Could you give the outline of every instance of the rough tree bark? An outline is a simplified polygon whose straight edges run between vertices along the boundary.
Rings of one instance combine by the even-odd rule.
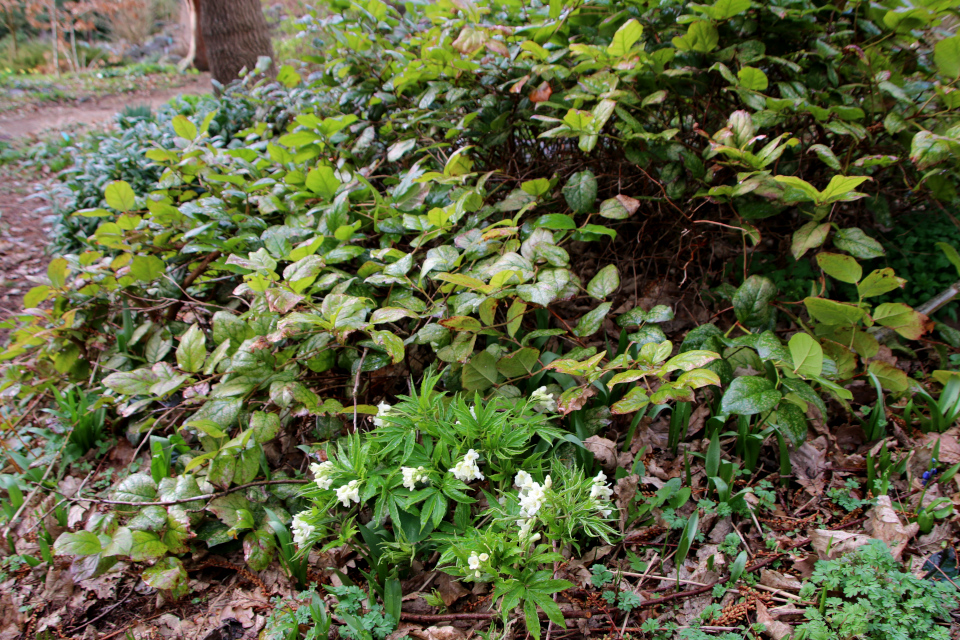
[[[268,26],[262,12],[261,0],[200,0],[198,4],[200,31],[197,44],[198,58],[201,48],[205,48],[207,58],[214,79],[225,84],[237,78],[244,67],[251,70],[255,67],[260,56],[273,56]]]

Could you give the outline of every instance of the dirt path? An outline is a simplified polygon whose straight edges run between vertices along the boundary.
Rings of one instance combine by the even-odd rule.
[[[43,196],[44,190],[35,185],[43,177],[18,171],[1,171],[0,176],[0,324],[22,310],[22,298],[32,287],[43,282],[50,257],[46,252],[50,228],[43,221],[48,203]],[[209,74],[204,74],[179,87],[108,96],[71,105],[45,106],[31,113],[5,119],[0,116],[0,139],[11,139],[38,135],[43,131],[54,130],[77,124],[95,125],[107,122],[126,106],[149,104],[153,109],[177,95],[206,93],[211,90]],[[0,326],[0,343],[4,342],[9,330]]]
[[[188,82],[178,87],[151,91],[144,91],[86,99],[70,104],[41,107],[37,110],[28,114],[18,114],[11,117],[0,116],[0,139],[11,139],[40,134],[43,130],[59,129],[76,124],[96,124],[108,121],[117,113],[128,106],[148,105],[154,109],[177,95],[209,93],[212,89],[209,74],[202,74],[190,78]]]

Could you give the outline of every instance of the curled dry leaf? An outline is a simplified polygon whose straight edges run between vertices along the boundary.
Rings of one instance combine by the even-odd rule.
[[[535,89],[531,93],[529,97],[532,102],[537,103],[546,102],[552,96],[552,89],[550,85],[547,81],[544,81]]]
[[[867,521],[864,526],[865,530],[875,538],[882,540],[888,545],[894,558],[899,561],[902,553],[907,544],[919,531],[919,525],[915,523],[903,525],[893,507],[889,496],[879,496],[875,505],[869,512]]]
[[[410,636],[422,640],[464,640],[465,636],[460,630],[452,626],[448,625],[446,626],[435,626],[420,630],[411,630],[409,633]]]
[[[770,587],[786,591],[799,590],[802,585],[801,581],[795,577],[790,575],[785,575],[779,572],[768,570],[761,570],[760,584]]]
[[[618,460],[618,455],[616,443],[611,440],[598,436],[591,436],[584,441],[584,447],[594,455],[602,467],[607,468],[611,468],[616,467]]]
[[[835,559],[853,551],[860,546],[868,544],[872,540],[869,536],[842,531],[822,530],[810,531],[811,544],[821,559]]]
[[[756,606],[757,622],[761,623],[765,626],[763,633],[774,640],[781,640],[789,637],[792,633],[792,628],[788,625],[775,619],[769,612],[766,607],[762,602],[757,601]]]

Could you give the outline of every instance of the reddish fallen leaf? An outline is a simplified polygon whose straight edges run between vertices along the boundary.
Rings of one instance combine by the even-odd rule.
[[[547,102],[552,94],[552,89],[547,81],[543,81],[530,95],[530,100],[535,103]]]

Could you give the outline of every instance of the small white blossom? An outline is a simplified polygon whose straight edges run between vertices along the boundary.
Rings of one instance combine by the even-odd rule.
[[[303,546],[306,541],[315,530],[315,526],[312,525],[304,520],[302,513],[294,516],[292,523],[293,538],[296,545],[299,546]]]
[[[472,552],[468,560],[469,569],[474,572],[475,577],[479,578],[481,575],[480,568],[482,563],[488,561],[490,556],[486,553],[477,554],[476,552]]]
[[[607,486],[605,482],[607,477],[601,470],[594,479],[591,487],[590,496],[593,500],[597,502],[597,507],[603,517],[606,518],[610,516],[612,511],[608,504],[613,495],[613,490]]]
[[[546,499],[546,491],[552,487],[552,480],[550,476],[547,476],[543,485],[534,481],[530,475],[522,470],[517,473],[515,480],[515,485],[520,488],[519,495],[519,500],[521,515],[525,518],[531,518],[539,511]]]
[[[315,481],[319,488],[326,490],[330,488],[334,480],[333,476],[335,472],[334,464],[330,461],[320,463],[314,463],[310,465],[310,470],[314,475]]]
[[[344,507],[349,507],[351,502],[359,503],[360,501],[359,491],[360,487],[360,482],[357,480],[352,480],[347,484],[340,487],[336,490],[337,500],[341,501]]]
[[[534,391],[531,396],[531,400],[534,404],[534,408],[539,412],[555,413],[557,410],[557,405],[554,396],[548,392],[546,386],[543,386]]]
[[[381,427],[385,425],[383,417],[390,414],[392,407],[384,401],[377,405],[378,411],[377,417],[373,417],[373,421],[376,427]]]
[[[484,476],[480,471],[476,462],[479,458],[479,454],[474,449],[470,449],[451,471],[456,478],[464,482],[469,482],[473,480],[483,480]]]
[[[471,416],[475,419],[477,418],[474,405],[473,407],[472,405],[469,409]]]
[[[417,482],[424,482],[427,478],[427,474],[423,466],[416,467],[418,468],[406,467],[402,467],[401,469],[403,476],[403,485],[411,491],[415,491]]]

